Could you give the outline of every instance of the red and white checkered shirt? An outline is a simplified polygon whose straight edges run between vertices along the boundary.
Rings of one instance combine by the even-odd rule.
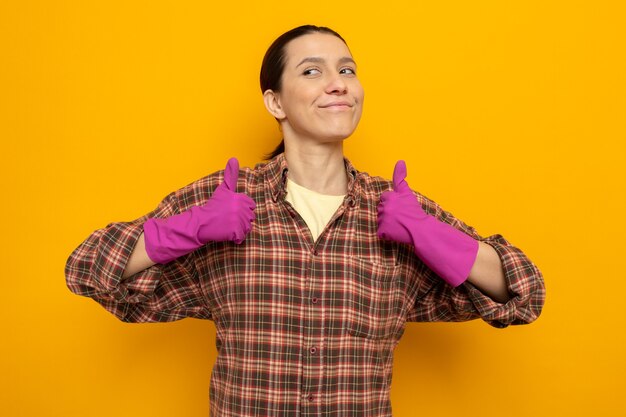
[[[66,268],[67,286],[75,293],[92,298],[120,319],[129,322],[171,321],[193,316],[215,321],[218,356],[210,379],[211,415],[216,417],[253,416],[391,416],[389,397],[393,354],[407,321],[460,321],[480,318],[497,327],[531,322],[539,316],[546,295],[541,273],[525,255],[499,235],[482,238],[474,230],[419,193],[414,193],[427,213],[494,247],[501,259],[511,298],[506,304],[498,304],[467,282],[453,289],[426,267],[407,245],[381,240],[377,237],[377,207],[381,193],[393,189],[390,181],[358,171],[346,160],[349,183],[345,200],[315,243],[304,221],[285,199],[286,161],[283,153],[272,160],[240,171],[237,190],[256,200],[255,223],[244,243],[214,242],[165,265],[155,265],[122,281],[122,274],[147,217],[167,217],[204,203],[224,178],[221,170],[168,195],[154,211],[132,222],[113,223],[89,236],[69,257]]]

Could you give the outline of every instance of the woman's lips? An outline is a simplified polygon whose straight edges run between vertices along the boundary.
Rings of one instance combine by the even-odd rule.
[[[352,104],[348,102],[333,102],[320,106],[321,108],[338,109],[347,109],[352,107]]]

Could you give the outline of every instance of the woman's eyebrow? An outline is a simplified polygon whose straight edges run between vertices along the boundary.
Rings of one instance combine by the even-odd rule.
[[[297,68],[301,65],[307,63],[325,63],[325,59],[324,59],[320,57],[305,57],[304,59],[297,64],[295,68]],[[339,64],[343,64],[347,62],[349,62],[355,65],[356,65],[356,63],[352,57],[346,56],[341,58],[340,58],[338,62]]]

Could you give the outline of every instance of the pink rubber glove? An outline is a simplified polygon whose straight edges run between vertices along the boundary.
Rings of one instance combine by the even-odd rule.
[[[144,223],[144,233],[146,252],[151,260],[160,264],[165,264],[202,246],[210,241],[232,241],[238,244],[242,243],[252,227],[252,222],[255,217],[254,210],[256,206],[254,200],[242,193],[236,193],[236,189],[239,172],[239,164],[237,158],[232,158],[228,161],[224,174],[224,181],[217,187],[209,200],[203,206],[195,206],[184,212],[165,219],[151,218]]]
[[[426,213],[406,182],[406,166],[404,161],[400,160],[396,164],[393,175],[393,190],[382,193],[378,209],[378,234],[380,238],[413,245],[417,256],[432,270],[449,284],[456,287],[466,280],[476,259],[478,248],[478,242],[464,233]]]

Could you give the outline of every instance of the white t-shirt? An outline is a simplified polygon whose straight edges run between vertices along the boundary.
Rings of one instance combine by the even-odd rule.
[[[344,200],[345,195],[326,195],[315,192],[299,185],[287,178],[287,183],[286,187],[287,191],[286,200],[291,204],[304,220],[309,228],[314,240],[316,240]]]

